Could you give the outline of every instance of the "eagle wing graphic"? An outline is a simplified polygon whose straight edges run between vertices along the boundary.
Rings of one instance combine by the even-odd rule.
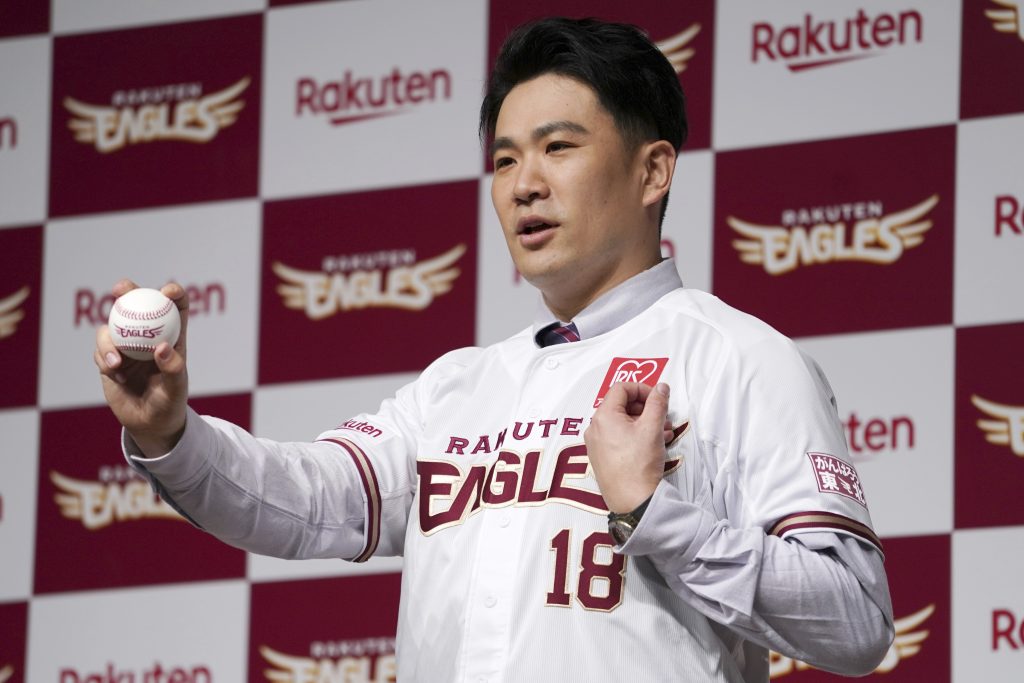
[[[764,264],[764,246],[769,240],[781,245],[788,244],[789,232],[784,228],[772,226],[762,226],[747,222],[731,216],[726,219],[727,224],[739,233],[749,239],[741,240],[733,240],[732,245],[739,253],[741,261],[751,264]]]
[[[901,661],[918,653],[921,648],[921,643],[931,634],[927,629],[914,631],[934,613],[936,605],[932,604],[911,615],[894,621],[895,638],[886,655],[875,671],[882,672],[892,671]]]
[[[204,102],[215,118],[220,128],[226,127],[236,122],[238,113],[246,105],[244,100],[233,101],[240,93],[246,89],[252,80],[247,75],[234,84],[223,90],[205,97]]]
[[[17,324],[24,318],[25,312],[18,307],[27,299],[31,289],[26,285],[13,294],[0,300],[0,339],[11,336],[16,332]]]
[[[309,305],[311,301],[322,301],[326,299],[329,293],[329,277],[320,271],[304,271],[287,266],[279,262],[274,262],[271,269],[285,282],[278,285],[276,291],[282,296],[284,305],[288,308],[304,311],[313,319],[319,319],[330,316],[334,311],[332,307],[315,308]]]
[[[463,244],[459,244],[448,251],[436,257],[424,261],[416,266],[417,273],[429,287],[431,292],[436,296],[452,290],[454,280],[462,273],[459,268],[451,267],[465,252],[467,247]]]
[[[915,206],[908,209],[885,216],[882,221],[886,226],[891,228],[893,232],[899,236],[905,248],[911,248],[919,245],[924,241],[923,234],[933,226],[933,222],[929,219],[922,218],[939,202],[939,196],[935,194]]]
[[[116,110],[108,107],[101,107],[84,103],[70,97],[64,97],[63,105],[76,117],[69,120],[68,127],[73,131],[76,141],[83,143],[95,143],[97,139],[97,123],[112,114],[116,114]]]
[[[689,61],[695,53],[694,49],[688,45],[700,31],[702,26],[698,23],[694,24],[677,34],[656,43],[656,45],[670,62],[677,74],[682,73],[687,67]]]
[[[985,14],[991,20],[996,31],[1007,33],[1016,33],[1024,41],[1024,23],[1021,19],[1022,9],[1024,9],[1024,0],[993,0],[991,1],[1008,9],[986,9]]]
[[[986,440],[990,443],[1002,446],[1010,446],[1015,454],[1024,457],[1024,410],[1015,406],[1004,405],[987,400],[972,394],[971,401],[982,412],[995,419],[979,419],[976,424],[985,434]]]
[[[54,498],[60,507],[63,515],[69,519],[83,519],[83,501],[88,491],[95,485],[91,483],[73,479],[52,470],[50,474],[51,481],[64,492],[57,493]]]
[[[265,669],[264,674],[269,681],[280,683],[289,683],[295,681],[313,680],[319,672],[314,660],[282,654],[264,645],[260,647],[260,653],[274,669]]]

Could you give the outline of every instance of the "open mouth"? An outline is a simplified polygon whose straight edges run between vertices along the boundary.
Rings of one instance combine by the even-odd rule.
[[[540,222],[526,225],[521,229],[521,234],[530,235],[540,231],[548,229],[555,226],[551,224]]]

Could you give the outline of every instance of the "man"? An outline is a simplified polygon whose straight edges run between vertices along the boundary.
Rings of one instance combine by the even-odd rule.
[[[492,347],[459,349],[444,355],[365,420],[381,432],[376,436],[345,429],[327,431],[313,444],[285,444],[255,439],[235,426],[188,411],[184,327],[177,348],[158,347],[155,367],[121,360],[102,329],[95,354],[108,401],[126,429],[125,448],[131,461],[178,510],[213,534],[246,550],[291,558],[405,555],[397,650],[400,681],[767,681],[767,647],[830,670],[859,675],[876,667],[892,640],[892,616],[882,559],[855,472],[846,462],[844,438],[827,381],[787,338],[705,293],[683,289],[672,263],[660,257],[660,224],[685,126],[682,91],[668,62],[638,30],[620,25],[552,18],[519,29],[509,38],[496,64],[481,112],[481,127],[493,140],[493,199],[515,266],[543,295],[544,310],[534,326]],[[164,287],[187,314],[181,287]]]

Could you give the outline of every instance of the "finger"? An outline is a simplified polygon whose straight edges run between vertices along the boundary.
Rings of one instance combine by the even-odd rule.
[[[115,297],[119,297],[132,290],[138,287],[136,283],[129,279],[125,278],[120,280],[113,286],[112,293]]]
[[[650,423],[652,427],[656,425],[663,428],[667,418],[670,390],[669,385],[665,383],[658,383],[653,389],[648,391],[643,413],[640,417],[641,420]]]
[[[158,370],[162,373],[165,386],[172,395],[177,395],[185,392],[187,383],[185,358],[177,349],[166,342],[161,342],[154,351],[154,361]]]
[[[96,341],[96,351],[95,356],[98,366],[101,371],[118,369],[122,363],[122,358],[110,337],[108,325],[102,325],[97,328]]]
[[[171,281],[164,285],[160,291],[166,296],[174,302],[178,310],[180,318],[180,323],[179,336],[174,348],[183,357],[185,356],[186,346],[186,336],[189,308],[189,297],[186,290],[179,283]]]

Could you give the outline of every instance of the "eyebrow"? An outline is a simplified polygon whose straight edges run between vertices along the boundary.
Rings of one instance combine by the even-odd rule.
[[[534,129],[531,134],[531,139],[536,142],[554,133],[561,132],[568,132],[580,134],[586,134],[590,132],[587,128],[580,124],[572,121],[564,120],[548,122],[547,123]],[[491,144],[489,151],[492,156],[499,150],[516,147],[511,137],[497,137]]]

